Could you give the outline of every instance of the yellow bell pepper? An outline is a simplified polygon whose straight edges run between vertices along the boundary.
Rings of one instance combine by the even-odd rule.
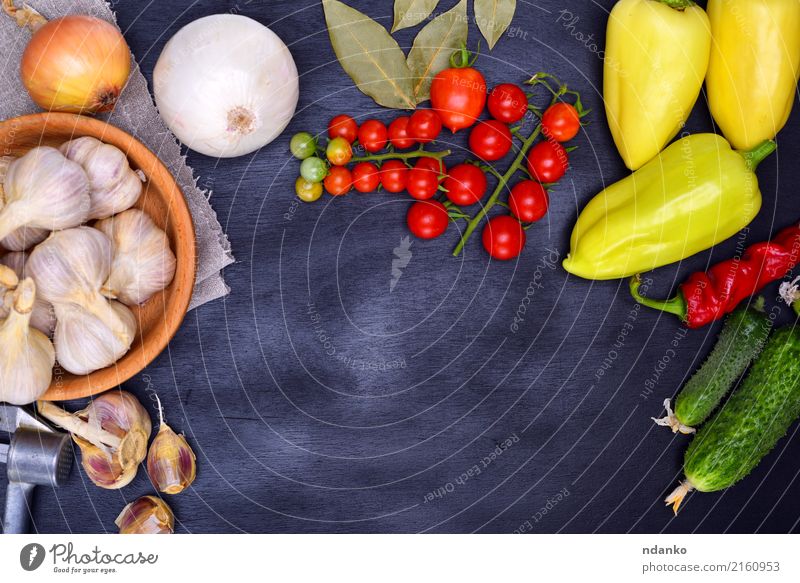
[[[627,167],[634,171],[658,154],[683,126],[699,94],[708,66],[711,38],[708,17],[703,9],[689,0],[620,0],[611,10],[607,27],[603,88],[607,120],[617,148]]]
[[[626,277],[678,261],[706,249],[734,235],[755,217],[761,207],[761,195],[754,171],[759,162],[775,149],[775,143],[768,140],[749,152],[742,153],[733,150],[724,138],[716,134],[697,134],[684,137],[672,144],[656,157],[626,178],[610,186],[594,197],[580,214],[571,236],[570,252],[562,264],[567,272],[588,279],[606,280]]]
[[[708,7],[713,43],[706,82],[711,113],[727,139],[736,149],[750,149],[764,140],[773,138],[786,123],[793,105],[800,68],[800,0],[709,0]]]

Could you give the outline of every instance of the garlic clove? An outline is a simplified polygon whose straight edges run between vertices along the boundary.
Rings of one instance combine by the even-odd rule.
[[[184,436],[176,434],[164,421],[160,400],[159,401],[160,428],[149,449],[147,459],[147,472],[156,488],[161,492],[168,494],[178,494],[193,483],[196,476],[196,457]]]
[[[36,287],[34,281],[29,278],[19,283],[13,293],[5,292],[4,299],[9,310],[9,314],[0,325],[0,400],[15,405],[29,404],[44,394],[51,382],[55,356],[52,343],[46,335],[30,326],[31,313],[36,299]]]
[[[130,306],[142,304],[156,293],[167,287],[174,277],[177,262],[174,254],[170,248],[168,237],[146,214],[137,209],[130,209],[118,215],[96,223],[94,227],[107,235],[112,242],[113,254],[110,273],[102,288],[102,293],[107,297],[116,299]]]
[[[90,187],[91,206],[89,210],[89,219],[103,219],[127,210],[135,204],[142,192],[142,176],[131,169],[127,158],[124,153],[113,145],[106,144],[92,137],[81,137],[63,144],[59,149],[67,158],[80,164],[88,176]]]
[[[132,312],[121,303],[100,298],[103,303],[94,307],[93,312],[73,304],[54,304],[57,322],[54,333],[54,341],[58,363],[71,374],[84,375],[111,366],[127,353],[133,342],[136,332],[136,319]]]
[[[67,159],[56,149],[46,146],[40,146],[32,149],[23,156],[10,162],[3,184],[3,193],[5,204],[0,212],[0,241],[21,227],[52,230],[69,229],[87,221],[90,202],[88,177],[79,164]]]
[[[144,496],[128,504],[122,511],[115,521],[120,534],[172,534],[174,530],[174,514],[167,504],[160,498],[153,496]]]
[[[0,287],[5,289],[1,291],[11,290],[15,289],[19,283],[19,278],[17,270],[5,263],[5,257],[4,255],[2,264],[0,264]]]
[[[48,302],[42,299],[37,292],[37,295],[31,315],[30,325],[48,336],[52,336],[56,323],[55,313],[52,305]],[[27,255],[23,252],[11,252],[0,258],[0,269],[5,266],[13,270],[17,277],[25,277],[25,264],[27,260]],[[0,317],[4,317],[2,306],[0,306]],[[0,291],[2,291],[2,276],[0,276]]]
[[[17,229],[0,241],[0,246],[10,251],[24,251],[37,245],[49,237],[50,231],[46,229],[38,229],[31,227],[22,227]]]
[[[149,415],[139,401],[130,393],[120,390],[114,390],[102,394],[81,411],[71,414],[48,402],[40,402],[38,406],[39,414],[69,431],[82,453],[82,465],[89,479],[99,487],[107,489],[119,489],[130,483],[136,475],[139,466],[147,455],[147,444],[152,428]]]

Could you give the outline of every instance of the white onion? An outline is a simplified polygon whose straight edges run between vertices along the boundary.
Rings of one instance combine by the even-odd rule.
[[[201,18],[185,26],[173,36],[162,51],[154,71],[154,95],[161,115],[174,134],[188,147],[203,154],[216,157],[233,157],[250,153],[271,142],[285,129],[294,114],[299,94],[297,69],[288,48],[274,32],[254,20],[241,15],[221,14]]]

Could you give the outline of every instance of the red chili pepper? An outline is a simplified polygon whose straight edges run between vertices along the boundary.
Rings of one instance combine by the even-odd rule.
[[[668,300],[652,300],[639,295],[640,280],[638,275],[631,279],[630,290],[635,300],[643,305],[674,314],[682,318],[689,328],[698,328],[717,320],[734,310],[741,301],[753,295],[770,283],[782,278],[797,264],[800,257],[800,226],[794,225],[781,230],[772,241],[753,244],[746,249],[740,258],[733,258],[714,265],[706,272],[694,272],[680,287],[677,296]]]

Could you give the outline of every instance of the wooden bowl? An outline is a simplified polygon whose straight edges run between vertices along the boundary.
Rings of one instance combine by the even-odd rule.
[[[0,123],[0,156],[20,156],[32,148],[41,145],[59,146],[66,141],[83,136],[90,136],[115,146],[126,153],[132,168],[141,170],[147,178],[142,195],[134,207],[142,210],[167,234],[177,261],[175,277],[167,288],[154,296],[142,306],[131,308],[138,321],[137,335],[130,351],[113,366],[82,376],[71,375],[56,365],[51,385],[42,400],[67,400],[93,395],[115,387],[137,374],[162,352],[177,331],[186,314],[193,291],[196,268],[196,247],[192,218],[182,193],[169,171],[149,149],[130,135],[116,127],[93,118],[65,113],[41,113],[14,118]]]

